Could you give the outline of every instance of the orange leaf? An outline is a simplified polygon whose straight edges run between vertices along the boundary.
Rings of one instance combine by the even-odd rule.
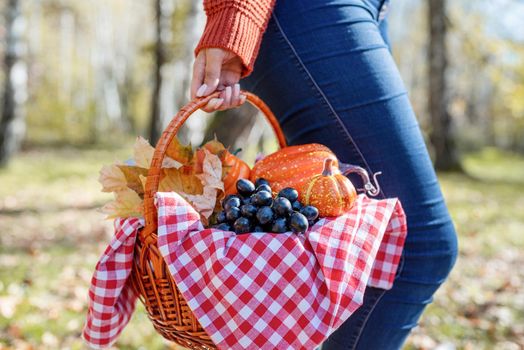
[[[134,166],[122,165],[116,165],[121,171],[124,175],[127,182],[127,187],[135,191],[138,195],[142,197],[144,193],[144,187],[140,178],[140,176],[147,176],[148,169],[143,168]]]
[[[193,153],[191,144],[187,145],[182,145],[176,136],[168,146],[165,153],[167,156],[181,164],[188,164],[191,160],[193,156]]]

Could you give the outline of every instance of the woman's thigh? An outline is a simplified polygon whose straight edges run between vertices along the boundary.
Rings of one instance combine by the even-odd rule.
[[[396,66],[378,27],[376,7],[368,5],[378,0],[337,0],[325,1],[280,0],[276,2],[276,6],[264,37],[253,73],[241,82],[242,87],[255,93],[266,102],[278,118],[289,144],[322,143],[332,149],[341,161],[362,166],[370,173],[381,171],[380,183],[383,197],[399,197],[407,215],[408,235],[402,260],[402,267],[391,290],[385,292],[371,288],[366,293],[364,305],[326,341],[322,349],[392,349],[399,348],[435,291],[447,276],[456,259],[456,235],[418,124]]]

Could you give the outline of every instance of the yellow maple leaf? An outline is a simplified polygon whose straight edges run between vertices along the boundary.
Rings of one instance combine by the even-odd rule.
[[[150,144],[147,140],[140,136],[138,136],[135,142],[134,147],[134,159],[137,167],[149,169],[153,156],[155,150]]]
[[[102,184],[102,192],[110,192],[122,190],[127,187],[127,181],[125,176],[122,172],[117,165],[113,164],[114,165],[109,165],[103,166],[99,173],[98,181]]]
[[[203,190],[203,186],[199,178],[192,173],[187,171],[183,168],[178,169],[172,168],[165,168],[167,169],[162,169],[163,173],[163,177],[161,179],[159,184],[158,191],[162,192],[166,192],[173,191],[179,193],[197,194],[201,194]]]
[[[115,200],[104,205],[100,210],[107,215],[106,219],[113,219],[119,217],[138,217],[143,215],[143,204],[142,200],[136,192],[128,188],[120,191],[115,192]]]

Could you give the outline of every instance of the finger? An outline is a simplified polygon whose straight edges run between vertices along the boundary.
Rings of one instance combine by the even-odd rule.
[[[247,98],[247,96],[242,94],[240,96],[240,104],[244,104],[246,102]]]
[[[231,86],[227,86],[224,91],[224,102],[221,107],[221,108],[226,109],[231,107],[232,90]]]
[[[219,84],[219,81],[223,58],[223,52],[220,50],[210,49],[206,51],[205,75],[204,80],[205,88],[201,87],[197,92],[196,96],[206,96],[210,94],[215,91]]]
[[[197,56],[193,65],[193,70],[190,90],[191,94],[191,99],[195,98],[198,89],[203,83],[205,72],[205,50],[201,50]]]
[[[219,107],[223,104],[224,100],[221,98],[212,98],[205,106],[200,109],[204,110],[206,112],[210,113],[215,111],[219,109]]]
[[[240,105],[240,86],[238,83],[233,86],[233,89],[231,101],[231,106],[234,107]]]

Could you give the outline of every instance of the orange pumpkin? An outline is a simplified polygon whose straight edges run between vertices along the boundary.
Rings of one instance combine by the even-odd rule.
[[[225,157],[223,161],[223,165],[226,169],[226,174],[223,180],[224,181],[225,195],[237,193],[236,184],[237,180],[243,178],[248,179],[250,178],[251,170],[249,166],[243,161],[229,152],[226,151]]]
[[[341,173],[338,169],[338,161],[334,153],[327,147],[320,144],[313,143],[286,147],[275,152],[256,162],[251,172],[251,181],[253,182],[259,178],[264,178],[268,180],[273,191],[277,192],[286,187],[292,187],[298,190],[311,177],[321,173],[323,169],[325,159],[332,159],[333,173]]]
[[[339,216],[351,209],[357,196],[356,190],[349,179],[342,174],[333,172],[333,160],[328,158],[324,163],[324,168],[322,172],[310,178],[298,189],[300,201],[306,205],[313,205],[319,210],[320,217],[331,216]]]

